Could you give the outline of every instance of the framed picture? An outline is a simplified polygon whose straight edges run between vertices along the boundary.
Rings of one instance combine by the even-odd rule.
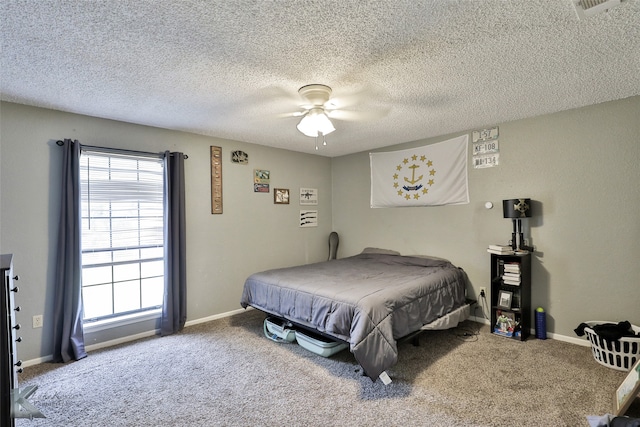
[[[318,227],[318,210],[300,210],[300,227],[306,228],[307,227]]]
[[[318,205],[318,190],[314,188],[300,188],[300,205]]]
[[[622,417],[636,397],[640,395],[640,359],[638,359],[626,377],[616,391],[615,400],[615,414]]]
[[[275,188],[274,189],[274,203],[277,204],[289,204],[289,189]]]
[[[254,192],[265,193],[270,193],[269,187],[270,179],[270,171],[264,170],[254,169]]]
[[[499,291],[498,300],[498,304],[497,304],[500,308],[507,309],[511,309],[511,305],[513,293],[510,291],[501,290]]]

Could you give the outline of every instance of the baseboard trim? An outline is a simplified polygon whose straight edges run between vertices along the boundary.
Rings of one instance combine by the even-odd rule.
[[[548,337],[555,340],[567,342],[573,344],[582,346],[587,347],[591,347],[591,343],[586,339],[582,338],[570,337],[558,334],[552,333],[547,333]]]
[[[90,345],[85,347],[86,352],[90,352],[101,349],[141,339],[160,334],[160,329],[155,329],[149,331],[116,339]],[[191,326],[212,321],[239,314],[248,310],[253,309],[251,306],[246,309],[239,309],[215,315],[186,322],[185,327]],[[53,360],[53,355],[48,355],[46,356],[23,361],[23,366],[27,367],[49,362]]]
[[[52,361],[53,360],[53,356],[51,355],[47,355],[49,356],[46,356],[34,359],[23,361],[23,365],[22,366],[26,368],[32,366]]]
[[[161,332],[157,329],[142,333],[100,343],[90,345],[85,348],[87,352],[93,351],[157,335]],[[236,315],[255,308],[248,306],[245,310],[243,308],[186,322],[185,327],[192,326]],[[586,347],[590,347],[588,340],[572,337],[565,336],[560,334],[548,333],[548,338]],[[32,366],[48,362],[53,360],[53,355],[49,355],[42,357],[28,360],[23,362],[24,367]],[[482,317],[470,316],[469,320],[479,323],[489,325],[490,321]],[[531,330],[531,334],[535,337],[535,331]]]
[[[247,309],[242,308],[235,310],[215,315],[189,321],[185,322],[185,327],[193,326],[199,324],[208,322],[228,317],[242,313],[254,308],[252,307],[247,307]]]
[[[586,347],[590,347],[591,345],[589,341],[585,339],[574,337],[570,337],[559,334],[553,333],[547,333],[547,338],[565,342]],[[491,322],[483,317],[470,316],[469,320],[482,324],[489,325]],[[531,338],[535,339],[535,331],[533,328],[530,332]]]
[[[473,321],[477,323],[480,323],[488,325],[490,324],[490,320],[489,319],[485,319],[484,317],[471,316],[470,315],[469,320]]]

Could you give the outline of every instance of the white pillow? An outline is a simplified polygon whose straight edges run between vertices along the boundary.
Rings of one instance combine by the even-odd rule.
[[[370,247],[366,247],[362,252],[362,254],[378,254],[397,255],[401,255],[400,252],[395,251],[391,250],[376,248]]]

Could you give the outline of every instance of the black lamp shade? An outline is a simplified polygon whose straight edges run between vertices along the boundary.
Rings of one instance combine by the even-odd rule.
[[[531,211],[531,200],[527,198],[523,198],[519,199],[513,199],[503,200],[503,214],[504,218],[524,218],[532,216]]]

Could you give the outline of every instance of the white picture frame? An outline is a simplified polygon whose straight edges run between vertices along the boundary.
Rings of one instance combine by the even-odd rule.
[[[318,205],[318,189],[312,188],[300,188],[300,205]]]
[[[301,228],[314,227],[318,226],[318,210],[300,210],[300,220],[299,225]]]

